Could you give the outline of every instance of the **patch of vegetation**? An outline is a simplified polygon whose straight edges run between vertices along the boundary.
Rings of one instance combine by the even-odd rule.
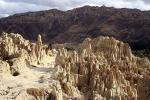
[[[135,50],[134,49],[133,54],[139,57],[143,57],[141,58],[145,57],[148,57],[150,60],[150,50],[149,49],[146,49],[142,50]]]

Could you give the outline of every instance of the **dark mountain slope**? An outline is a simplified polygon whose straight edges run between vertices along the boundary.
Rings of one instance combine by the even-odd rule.
[[[86,38],[87,37],[95,37],[103,35],[104,36],[112,36],[120,40],[127,42],[131,45],[133,49],[139,50],[144,49],[150,49],[150,11],[142,11],[135,9],[117,9],[110,7],[97,7],[83,6],[85,7],[77,8],[72,10],[66,11],[61,11],[54,9],[45,11],[35,12],[30,12],[21,14],[17,14],[9,17],[0,19],[0,31],[19,33],[23,35],[23,37],[24,37],[31,40],[35,40],[38,34],[42,34],[44,38],[45,42],[53,43],[56,42],[62,43],[67,42],[79,42]]]

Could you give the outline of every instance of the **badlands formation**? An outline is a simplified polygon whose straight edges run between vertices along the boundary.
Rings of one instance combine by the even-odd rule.
[[[38,37],[37,42],[33,43],[29,41],[24,39],[21,35],[10,33],[12,34],[3,33],[0,39],[0,100],[150,100],[150,61],[146,58],[140,58],[133,55],[131,50],[128,44],[122,42],[115,39],[111,37],[100,37],[93,39],[88,38],[86,39],[74,49],[66,49],[62,47],[58,49],[53,48],[49,50],[48,46],[43,44],[40,34]]]

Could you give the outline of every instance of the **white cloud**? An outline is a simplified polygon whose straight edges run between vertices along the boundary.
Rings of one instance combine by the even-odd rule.
[[[80,7],[85,5],[98,6],[104,5],[108,6],[112,6],[118,8],[137,8],[143,10],[150,10],[150,1],[148,0],[0,0],[0,16],[5,16],[10,14],[19,13],[30,11],[34,11],[45,10],[53,8],[56,8],[62,10],[68,10],[76,7]]]
[[[3,14],[4,16],[12,14],[24,12],[31,11],[35,11],[44,10],[51,9],[51,7],[48,7],[46,6],[33,4],[20,2],[16,3],[17,2],[6,2],[2,0],[0,0],[0,13],[1,17]]]

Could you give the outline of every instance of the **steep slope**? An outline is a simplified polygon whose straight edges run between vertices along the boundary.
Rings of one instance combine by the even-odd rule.
[[[32,40],[35,40],[38,34],[41,34],[45,41],[51,43],[55,43],[55,42],[59,43],[70,42],[80,42],[86,38],[87,37],[108,36],[114,36],[115,38],[129,43],[132,48],[136,50],[146,49],[150,49],[150,12],[148,11],[142,11],[135,9],[116,9],[116,8],[101,6],[103,7],[97,7],[83,6],[85,7],[77,8],[72,10],[66,11],[61,11],[54,9],[45,11],[35,12],[30,12],[21,14],[17,14],[9,17],[0,19],[0,32],[4,31],[9,33],[12,32],[21,34],[24,38]]]

